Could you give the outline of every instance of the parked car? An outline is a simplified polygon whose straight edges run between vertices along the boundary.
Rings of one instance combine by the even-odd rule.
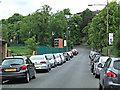
[[[47,60],[48,58],[51,65],[51,67],[55,67],[56,65],[56,61],[53,56],[53,54],[44,54],[47,58]]]
[[[101,65],[102,68],[100,72],[100,78],[99,83],[100,89],[106,89],[110,90],[108,89],[112,88],[112,90],[114,89],[115,90],[120,90],[120,58],[111,57],[109,58],[108,58],[104,65],[104,67]]]
[[[57,63],[57,65],[61,65],[62,64],[62,60],[59,54],[57,53],[53,55],[55,56]]]
[[[57,62],[56,58],[54,54],[52,54],[55,61],[55,66],[57,66]]]
[[[63,53],[58,53],[60,56],[62,60],[62,63],[65,63],[66,61],[65,57],[64,57]]]
[[[90,63],[91,67],[91,71],[94,75],[94,70],[93,72],[94,68],[94,65],[98,59],[99,59],[100,55],[95,55],[95,58],[93,59],[91,59],[91,65]]]
[[[23,79],[24,82],[28,83],[32,77],[33,79],[36,78],[36,72],[34,64],[32,63],[30,59],[25,56],[15,56],[13,57],[7,57],[3,60],[1,65],[0,68],[0,79],[1,77],[3,81],[6,80],[22,79]]]
[[[100,73],[101,68],[102,70],[101,66],[103,66],[106,61],[109,57],[107,56],[100,56],[100,59],[99,57],[98,61],[95,62],[94,66],[94,70],[95,78],[99,77]]]
[[[73,58],[74,55],[73,55],[72,51],[68,51],[70,52],[66,52],[69,54],[70,58]]]
[[[31,56],[30,59],[35,65],[36,70],[45,70],[49,72],[51,69],[51,65],[49,59],[44,55],[34,55],[36,56]]]
[[[76,49],[72,49],[73,54],[76,55],[78,54],[78,50]]]
[[[63,54],[67,62],[68,61],[70,60],[70,57],[68,53],[66,52],[63,53]]]
[[[93,60],[92,56],[98,52],[94,51],[90,51],[89,57],[91,61],[92,58]]]

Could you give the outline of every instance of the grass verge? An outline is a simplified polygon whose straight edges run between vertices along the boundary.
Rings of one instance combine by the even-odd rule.
[[[117,54],[115,48],[113,46],[109,46],[108,48],[109,52],[109,55],[117,56]],[[102,53],[107,53],[107,47],[104,47]]]
[[[12,54],[12,55],[16,56],[17,55],[32,55],[32,50],[31,50],[28,48],[24,46],[15,46],[13,47],[8,47],[8,50],[11,50]]]

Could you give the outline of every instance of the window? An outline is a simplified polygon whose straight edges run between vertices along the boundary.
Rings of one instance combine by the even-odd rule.
[[[5,59],[2,63],[2,65],[6,65],[17,64],[23,64],[23,59],[18,58],[14,58],[12,59]]]
[[[111,58],[108,58],[105,64],[105,67],[109,68],[109,67],[111,63]]]
[[[113,67],[118,70],[120,70],[120,60],[116,60],[118,61],[114,61]]]
[[[29,59],[34,60],[44,60],[44,56],[40,56],[42,57],[32,57]]]

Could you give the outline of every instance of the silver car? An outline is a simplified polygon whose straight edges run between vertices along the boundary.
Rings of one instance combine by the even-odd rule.
[[[55,56],[57,63],[57,65],[61,65],[62,64],[62,60],[59,54],[57,53],[53,55]]]
[[[56,65],[56,60],[54,58],[53,54],[44,54],[49,60],[49,61],[51,65],[51,67],[55,67]]]
[[[47,70],[49,72],[51,70],[51,66],[48,58],[44,55],[34,55],[36,56],[31,56],[30,59],[32,62],[33,63],[34,63],[36,70]]]
[[[59,54],[62,60],[62,63],[65,63],[66,61],[66,60],[63,53],[56,53]]]
[[[97,59],[99,60],[95,62],[94,66],[94,70],[95,78],[99,77],[100,73],[100,70],[103,68],[99,67],[102,65],[103,66],[106,61],[109,57],[107,56],[101,56]]]
[[[100,78],[99,83],[100,89],[107,89],[110,90],[108,89],[112,88],[112,90],[114,89],[114,90],[118,89],[116,90],[120,90],[120,58],[110,58],[112,57],[108,58],[104,65],[104,66],[100,72]]]
[[[69,55],[71,59],[73,56],[74,56],[72,52],[73,51],[70,51],[66,53],[70,54]]]

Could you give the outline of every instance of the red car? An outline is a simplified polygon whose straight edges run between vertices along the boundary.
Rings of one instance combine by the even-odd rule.
[[[73,49],[72,51],[74,55],[77,55],[78,54],[78,50],[77,49]]]

